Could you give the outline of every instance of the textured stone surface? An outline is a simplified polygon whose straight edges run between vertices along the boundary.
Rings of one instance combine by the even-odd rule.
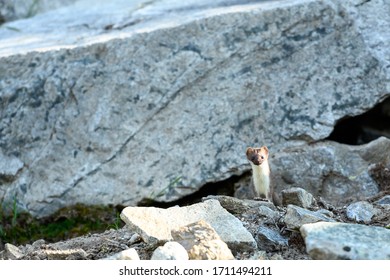
[[[251,209],[262,207],[265,207],[269,209],[275,210],[275,206],[271,203],[267,201],[260,201],[245,199],[240,199],[233,197],[220,195],[216,196],[212,195],[210,195],[204,198],[203,197],[203,201],[210,200],[208,199],[213,199],[218,200],[222,207],[226,209],[228,211],[233,214],[241,214]]]
[[[12,181],[17,174],[23,167],[23,162],[21,161],[16,157],[11,155],[12,156],[8,156],[4,155],[0,150],[0,182],[3,181]]]
[[[130,248],[105,258],[103,259],[106,260],[140,260],[139,256],[137,252],[134,248]]]
[[[308,208],[313,205],[315,201],[314,196],[313,198],[312,194],[301,188],[293,187],[295,188],[290,188],[282,191],[282,201],[283,205],[293,204],[304,208]]]
[[[3,255],[4,255],[4,259],[16,260],[21,258],[23,257],[23,253],[19,250],[19,248],[14,245],[10,244],[11,243],[6,243],[5,245],[5,249]]]
[[[272,180],[277,188],[282,189],[287,189],[291,186],[300,185],[315,196],[320,195],[328,201],[335,205],[342,205],[347,201],[356,200],[372,196],[378,192],[378,186],[375,180],[371,177],[370,170],[370,165],[374,163],[390,162],[390,154],[382,152],[390,150],[390,140],[382,137],[365,145],[357,146],[352,146],[331,142],[326,142],[285,149],[285,150],[275,155],[270,162],[272,173]]]
[[[284,237],[277,231],[264,226],[260,226],[257,231],[256,234],[255,238],[257,242],[259,250],[264,250],[268,252],[273,251],[280,248],[280,247],[287,246],[288,244],[288,239]]]
[[[10,21],[23,18],[28,18],[33,16],[37,14],[52,10],[65,6],[70,5],[78,0],[2,0],[0,3],[0,25],[4,21]]]
[[[180,228],[171,232],[173,239],[180,243],[186,249],[188,253],[189,259],[196,260],[231,260],[235,258],[225,242],[221,240],[220,236],[217,233],[207,222],[201,220],[199,221]]]
[[[241,221],[222,208],[218,201],[214,200],[207,200],[204,202],[185,207],[173,207],[166,209],[151,207],[127,207],[121,212],[121,217],[131,229],[140,234],[144,241],[148,243],[161,243],[172,240],[171,231],[195,222],[203,220],[212,226],[224,242],[226,242],[231,250],[238,251],[252,250],[256,247],[256,243],[253,237],[243,226]]]
[[[44,250],[42,250],[42,254],[46,256],[48,260],[84,260],[87,258],[87,254],[83,249],[79,248],[75,249],[55,250],[48,249]]]
[[[198,190],[203,184],[225,179],[249,169],[244,153],[246,146],[254,144],[268,144],[272,153],[287,145],[302,141],[323,139],[329,135],[336,121],[343,117],[362,113],[389,94],[389,29],[388,17],[389,1],[371,1],[358,6],[356,2],[303,0],[254,2],[250,1],[162,1],[94,1],[86,0],[67,7],[3,25],[0,31],[0,148],[5,157],[15,157],[25,166],[12,181],[0,186],[0,202],[8,203],[17,196],[19,208],[39,217],[47,216],[60,208],[74,203],[134,205],[143,198],[171,201]],[[324,184],[324,193],[339,195],[338,188],[346,179],[342,177],[329,177]],[[357,175],[367,187],[362,193],[373,193],[375,187],[365,175],[361,177],[352,170],[351,176]],[[332,171],[320,162],[311,168],[325,175]],[[324,150],[326,159],[333,155]],[[371,28],[381,22],[380,28]]]
[[[381,205],[390,205],[390,195],[387,195],[377,201],[374,203]]]
[[[321,221],[326,221],[328,222],[335,221],[330,217],[331,213],[330,211],[328,214],[326,210],[312,211],[293,205],[288,205],[287,208],[286,214],[284,218],[285,223],[288,228],[293,229],[299,229],[302,225],[310,223],[315,223]]]
[[[304,237],[307,251],[313,259],[350,259],[355,260],[360,259],[371,260],[373,259],[390,260],[390,232],[388,229],[372,226],[358,225],[354,224],[334,223],[321,222],[317,223],[303,225],[300,229],[301,233]]]
[[[188,254],[186,250],[180,243],[172,241],[168,242],[166,242],[163,246],[159,246],[159,247],[155,249],[152,255],[151,260],[188,260],[189,258]]]
[[[372,217],[377,213],[377,211],[373,206],[373,205],[367,202],[363,201],[359,201],[351,204],[346,208],[346,214],[349,220],[354,220],[357,222],[363,222],[367,223],[371,221]]]

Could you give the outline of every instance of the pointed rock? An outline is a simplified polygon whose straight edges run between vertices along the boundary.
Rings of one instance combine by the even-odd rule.
[[[291,188],[284,190],[281,192],[282,196],[282,201],[283,205],[293,204],[304,208],[308,208],[314,204],[315,200],[312,194],[308,192],[304,189],[303,188],[293,187],[295,188]]]
[[[284,237],[277,231],[264,226],[260,226],[257,231],[256,238],[257,243],[260,250],[270,251],[274,251],[280,248],[280,247],[287,246],[288,244],[288,239]]]
[[[184,246],[184,247],[188,252],[189,258],[195,260],[230,260],[235,259],[231,251],[228,247],[226,243],[222,241],[220,237],[216,232],[209,224],[202,220],[199,221],[188,225],[172,231],[172,235],[174,239]]]
[[[332,213],[326,210],[322,209],[316,212],[312,211],[293,205],[288,205],[287,207],[287,211],[284,219],[286,224],[288,228],[292,229],[296,229],[300,228],[303,224],[313,223],[321,221],[326,221],[330,222],[334,221],[333,219],[329,217]]]
[[[4,253],[5,259],[12,260],[14,260],[22,258],[24,256],[23,254],[18,247],[9,243],[6,243],[5,245],[5,249]]]

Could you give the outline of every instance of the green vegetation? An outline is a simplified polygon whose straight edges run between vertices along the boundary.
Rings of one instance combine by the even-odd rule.
[[[11,243],[15,245],[19,245],[33,242],[39,239],[43,239],[49,242],[54,242],[71,238],[91,233],[102,232],[111,228],[118,229],[124,225],[119,216],[120,210],[114,207],[76,205],[62,209],[49,218],[37,220],[25,213],[19,213],[17,209],[17,201],[15,197],[11,206],[3,205],[0,209],[0,240],[4,243]]]

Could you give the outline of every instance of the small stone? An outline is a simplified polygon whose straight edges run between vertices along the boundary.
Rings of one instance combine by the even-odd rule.
[[[295,187],[293,188],[286,189],[281,192],[282,196],[282,201],[283,205],[288,206],[286,205],[291,204],[299,206],[304,208],[308,208],[312,206],[315,202],[315,200],[312,194],[301,188]]]
[[[376,209],[369,203],[365,201],[359,201],[361,202],[356,202],[349,205],[346,210],[346,214],[348,219],[353,220],[357,222],[361,222],[368,223],[370,222],[372,217],[376,214]]]
[[[284,260],[282,256],[279,254],[275,254],[271,256],[270,259],[271,260]]]
[[[310,223],[313,223],[321,221],[333,222],[334,220],[327,215],[323,215],[323,210],[314,212],[294,205],[288,205],[287,208],[286,214],[284,218],[285,223],[288,228],[293,229],[299,229],[302,225]]]
[[[47,250],[42,250],[46,255],[48,260],[83,260],[87,258],[87,254],[83,249],[79,248],[77,249],[73,249],[57,250],[45,249]]]
[[[129,241],[130,244],[138,243],[138,242],[142,241],[142,240],[141,236],[137,233],[134,233],[131,237]]]
[[[188,254],[186,250],[180,243],[172,241],[168,242],[167,242],[162,246],[158,247],[153,253],[151,260],[188,260],[189,258]]]
[[[257,251],[248,259],[253,260],[268,260],[268,258],[266,252],[267,251]]]
[[[137,252],[134,248],[129,248],[131,249],[127,249],[113,255],[105,258],[102,259],[104,260],[140,260],[139,256]]]
[[[187,251],[190,259],[197,260],[226,260],[235,259],[231,251],[224,241],[222,241],[220,237],[217,233],[209,224],[202,220],[197,222],[180,228],[180,229],[172,231],[172,235],[174,239],[182,245]]]
[[[280,215],[278,211],[275,211],[268,207],[264,205],[261,205],[258,209],[258,214],[261,216],[269,218],[272,220],[276,221],[277,220],[280,218]]]
[[[374,203],[381,205],[390,205],[390,195],[387,195],[383,197]]]
[[[33,247],[38,248],[40,248],[47,242],[43,239],[39,239],[35,241],[32,243],[32,245]]]
[[[4,255],[5,259],[14,260],[16,260],[21,258],[24,256],[22,252],[21,252],[19,248],[9,243],[6,243],[5,246]]]
[[[288,239],[284,237],[277,231],[264,226],[260,226],[257,231],[255,238],[257,242],[258,246],[259,249],[264,250],[268,252],[270,251],[274,251],[280,249],[280,247],[287,246],[288,244]]]
[[[212,199],[218,200],[222,207],[226,209],[229,212],[233,214],[241,214],[251,209],[252,209],[264,206],[269,208],[273,210],[277,209],[276,208],[273,203],[266,201],[260,201],[245,199],[240,199],[235,197],[219,195],[210,195],[202,199],[204,201]]]
[[[384,228],[373,226],[369,226],[358,224],[351,224],[331,222],[320,222],[316,223],[303,225],[300,229],[301,235],[303,236],[306,246],[306,250],[312,259],[324,259],[328,260],[332,259],[371,260],[390,260],[390,231]]]

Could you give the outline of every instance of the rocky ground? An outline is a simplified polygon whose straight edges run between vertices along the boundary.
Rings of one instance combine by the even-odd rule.
[[[390,246],[388,242],[390,235],[390,196],[387,190],[370,199],[353,203],[344,207],[334,207],[320,198],[315,199],[311,194],[300,188],[293,188],[282,192],[283,203],[289,205],[277,207],[266,201],[241,199],[225,196],[207,196],[202,202],[184,207],[173,207],[166,209],[151,207],[130,207],[123,209],[121,217],[128,225],[118,230],[113,229],[97,234],[91,234],[55,243],[48,243],[41,239],[33,243],[17,247],[7,243],[1,254],[1,259],[119,259],[236,259],[240,260],[257,259],[294,259],[390,259]]]

